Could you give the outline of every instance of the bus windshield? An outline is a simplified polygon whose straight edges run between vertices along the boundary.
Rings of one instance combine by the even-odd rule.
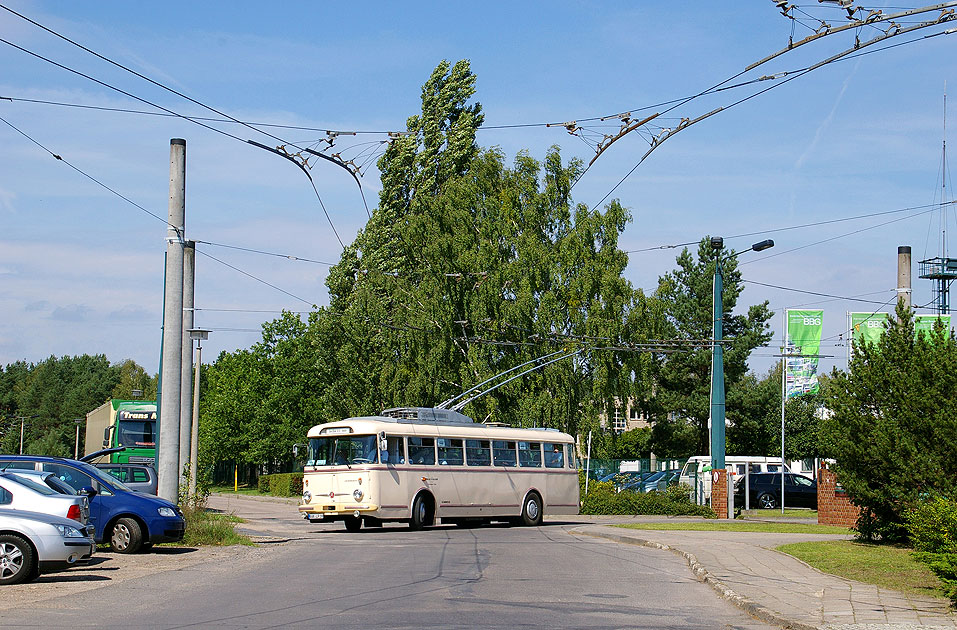
[[[309,438],[308,454],[306,466],[328,466],[376,463],[377,459],[377,439],[375,435],[353,435],[333,435]]]

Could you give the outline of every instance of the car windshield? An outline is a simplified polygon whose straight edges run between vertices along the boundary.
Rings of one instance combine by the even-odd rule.
[[[47,486],[36,482],[36,481],[25,476],[10,474],[5,475],[5,477],[10,479],[14,482],[24,486],[40,494],[47,496],[59,494]]]
[[[84,472],[96,478],[99,482],[104,483],[109,487],[128,492],[133,492],[133,490],[116,478],[101,470],[91,465],[81,461],[80,465],[83,471]]]
[[[376,435],[350,435],[334,435],[309,438],[307,466],[327,466],[376,463],[377,459]]]

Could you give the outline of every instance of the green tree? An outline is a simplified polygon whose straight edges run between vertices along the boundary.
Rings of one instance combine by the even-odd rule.
[[[856,526],[860,535],[868,539],[902,540],[907,536],[902,515],[928,496],[957,497],[957,451],[953,448],[957,435],[957,340],[939,321],[930,335],[915,336],[912,310],[899,304],[894,318],[888,320],[885,332],[876,344],[855,343],[847,373],[834,370],[825,384],[823,396],[830,415],[821,423],[821,440],[829,455],[836,459],[835,470],[839,480],[861,512]]]
[[[125,400],[139,399],[148,400],[156,400],[158,375],[151,376],[140,365],[129,359],[115,367],[119,375],[119,381],[111,393],[111,398]],[[138,390],[142,392],[139,396],[134,396],[133,390]]]
[[[661,277],[653,299],[659,302],[662,319],[659,338],[683,342],[686,349],[665,355],[658,363],[654,374],[656,384],[654,417],[656,425],[663,422],[660,439],[653,439],[653,449],[656,454],[674,449],[674,436],[687,437],[678,425],[688,423],[694,430],[692,451],[685,451],[682,455],[706,453],[709,440],[707,424],[710,415],[711,350],[707,342],[713,335],[713,279],[715,268],[715,250],[711,249],[709,237],[704,237],[699,245],[696,260],[685,248],[677,258],[678,269]],[[767,343],[772,338],[768,323],[772,315],[766,301],[749,307],[746,314],[733,314],[743,288],[736,260],[725,253],[723,262],[724,362],[725,386],[729,399],[747,372],[747,360],[752,350]],[[672,443],[662,443],[667,438]]]
[[[645,427],[628,430],[612,437],[612,447],[608,456],[609,459],[631,460],[637,459],[648,458],[650,454],[649,444],[652,431],[650,427]]]

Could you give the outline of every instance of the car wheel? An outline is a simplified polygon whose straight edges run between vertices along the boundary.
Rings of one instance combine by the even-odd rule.
[[[356,532],[360,531],[362,525],[362,521],[360,517],[350,516],[344,518],[346,530],[349,532]]]
[[[431,503],[425,494],[421,494],[416,497],[412,509],[412,514],[410,522],[410,528],[414,530],[420,530],[431,524],[432,519],[431,512],[432,512]]]
[[[761,493],[757,498],[760,508],[765,509],[772,509],[777,507],[777,502],[776,497],[771,494],[767,493]]]
[[[110,541],[110,546],[112,550],[118,553],[131,554],[139,551],[143,543],[142,529],[137,521],[131,518],[121,518],[113,525]]]
[[[524,504],[522,514],[522,521],[525,526],[536,526],[541,525],[543,516],[542,511],[542,504],[541,499],[537,493],[533,492],[527,496]]]
[[[34,577],[34,558],[33,549],[27,541],[19,536],[9,534],[0,536],[0,585],[14,584],[26,582]]]

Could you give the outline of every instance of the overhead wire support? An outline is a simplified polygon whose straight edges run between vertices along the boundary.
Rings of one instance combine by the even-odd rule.
[[[283,144],[289,144],[302,151],[303,149],[269,132],[258,128],[225,113],[109,58],[75,41],[0,3],[1,8],[60,39],[65,41],[106,62],[156,86],[242,126],[278,141]],[[245,141],[237,136],[202,122],[198,119],[183,115],[125,91],[24,48],[0,37],[0,42],[4,43],[61,68],[158,109],[239,141],[248,143],[280,155],[284,153],[251,140]],[[368,215],[369,211],[360,180],[341,159],[325,156],[308,150],[349,171],[357,183]],[[331,218],[326,210],[313,179],[306,170],[307,163],[302,164],[293,160],[307,175],[323,210],[331,225]],[[336,237],[344,249],[343,243],[337,231],[333,225]]]

